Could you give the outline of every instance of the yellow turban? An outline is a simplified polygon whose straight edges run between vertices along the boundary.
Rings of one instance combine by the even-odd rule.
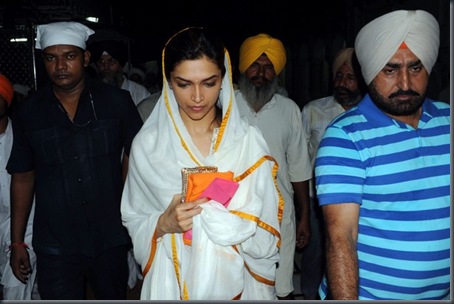
[[[6,104],[11,104],[13,97],[14,91],[13,86],[9,80],[4,75],[0,74],[0,97],[1,97],[8,103]]]
[[[274,38],[267,34],[262,33],[248,38],[243,42],[240,48],[239,61],[239,69],[240,73],[244,73],[251,65],[254,61],[258,59],[264,52],[272,63],[274,67],[276,75],[279,75],[284,68],[286,63],[286,51],[284,46],[280,40]]]

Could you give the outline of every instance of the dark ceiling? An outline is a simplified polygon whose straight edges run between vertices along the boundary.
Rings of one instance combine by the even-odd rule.
[[[168,38],[177,31],[187,26],[204,26],[211,27],[218,31],[229,49],[236,50],[244,39],[260,32],[266,32],[281,39],[287,45],[320,37],[332,37],[338,32],[346,38],[348,44],[352,43],[357,30],[365,21],[399,6],[406,6],[405,8],[422,8],[437,9],[436,2],[445,2],[450,0],[429,1],[425,0],[366,0],[308,1],[280,0],[274,2],[237,0],[223,1],[157,1],[131,0],[125,1],[106,0],[0,0],[0,24],[3,28],[34,25],[53,21],[74,20],[84,22],[84,18],[90,14],[100,17],[100,24],[87,24],[98,33],[113,33],[120,39],[129,39],[132,53],[138,61],[159,58],[163,46]]]
[[[328,6],[319,1],[306,2],[295,5],[295,1],[279,0],[273,7],[264,2],[242,1],[232,0],[223,2],[215,1],[183,1],[145,2],[141,0],[116,1],[104,0],[1,0],[4,4],[0,6],[0,24],[4,27],[11,27],[45,23],[53,21],[76,20],[84,22],[84,18],[89,15],[96,15],[101,19],[99,24],[89,24],[93,29],[98,30],[108,29],[117,31],[130,38],[132,42],[140,48],[149,50],[151,56],[160,56],[160,50],[168,37],[182,28],[188,26],[207,26],[215,28],[223,37],[228,46],[237,47],[238,42],[250,35],[254,35],[260,32],[266,32],[277,35],[284,40],[290,39],[296,34],[307,31],[322,32],[326,30],[326,26],[341,21],[353,6],[357,6],[366,1],[356,0],[342,0],[334,1]]]

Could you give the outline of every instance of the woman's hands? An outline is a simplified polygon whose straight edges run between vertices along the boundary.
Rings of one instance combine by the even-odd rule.
[[[158,220],[157,229],[157,237],[160,237],[168,233],[182,233],[192,228],[193,221],[193,217],[201,213],[203,208],[198,208],[199,204],[207,202],[209,200],[206,198],[199,198],[194,201],[190,202],[181,203],[181,194],[177,194],[173,196],[173,197],[171,202],[167,208]]]

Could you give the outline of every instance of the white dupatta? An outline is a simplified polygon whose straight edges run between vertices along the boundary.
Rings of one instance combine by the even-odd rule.
[[[179,114],[177,102],[164,74],[163,89],[155,108],[133,141],[129,159],[129,170],[122,198],[121,210],[123,223],[128,230],[133,242],[135,258],[142,268],[144,279],[141,296],[141,300],[227,300],[231,299],[268,300],[276,299],[274,288],[276,264],[279,260],[278,249],[280,243],[279,224],[284,205],[275,183],[277,165],[269,155],[269,150],[260,132],[240,118],[233,91],[230,58],[226,49],[225,54],[226,74],[223,79],[218,103],[222,108],[222,121],[213,153],[205,158],[196,148]],[[157,220],[170,203],[174,194],[181,193],[182,185],[181,169],[199,166],[217,166],[219,171],[232,171],[240,185],[227,208],[212,200],[202,205],[203,212],[194,218],[192,246],[184,245],[181,233],[167,234],[158,239],[155,234]],[[162,62],[164,67],[164,49]]]

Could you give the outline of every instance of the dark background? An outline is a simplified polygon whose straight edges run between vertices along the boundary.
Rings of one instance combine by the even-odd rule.
[[[449,14],[447,4],[450,0],[336,0],[332,1],[322,0],[309,1],[289,0],[261,1],[233,0],[222,1],[212,0],[185,1],[107,0],[0,0],[0,23],[3,28],[41,24],[61,20],[73,20],[80,21],[99,31],[112,30],[117,33],[117,37],[129,39],[133,60],[141,62],[146,60],[159,58],[163,45],[172,34],[187,26],[202,26],[214,28],[223,38],[233,58],[242,41],[249,36],[264,32],[280,38],[289,47],[303,40],[309,42],[320,37],[327,38],[340,34],[346,38],[347,44],[352,45],[357,31],[366,23],[379,15],[399,8],[412,9],[426,9],[437,17],[444,18],[443,14]],[[99,24],[86,23],[84,18],[89,15],[99,16]]]
[[[160,63],[162,49],[167,40],[176,32],[188,26],[200,26],[212,28],[219,33],[229,50],[233,66],[237,67],[239,47],[247,37],[263,32],[282,40],[287,49],[287,65],[280,77],[290,96],[301,106],[312,99],[331,94],[331,82],[330,68],[334,56],[339,48],[353,46],[355,36],[363,25],[380,15],[398,9],[423,9],[433,14],[439,21],[441,33],[441,41],[438,61],[431,76],[434,82],[429,89],[430,96],[435,98],[440,90],[450,84],[451,46],[451,0],[320,0],[310,1],[288,0],[262,1],[232,0],[228,1],[199,1],[93,0],[0,0],[0,70],[16,82],[25,83],[38,88],[36,62],[40,60],[33,53],[33,44],[30,38],[27,45],[13,46],[7,39],[20,32],[33,38],[35,25],[52,22],[73,20],[84,23],[97,32],[89,40],[109,39],[125,40],[129,48],[130,61],[135,67],[149,60],[156,60]],[[84,18],[89,15],[99,17],[99,23],[87,23]]]
[[[162,47],[170,36],[182,28],[189,26],[201,26],[213,28],[221,35],[232,57],[236,57],[241,42],[248,37],[263,32],[280,38],[287,46],[306,33],[310,33],[314,37],[327,35],[334,30],[345,30],[348,25],[344,20],[352,15],[351,9],[356,2],[358,6],[363,1],[332,1],[329,5],[320,1],[261,1],[214,1],[171,1],[167,8],[162,10],[158,9],[142,10],[138,7],[123,11],[113,10],[121,15],[118,19],[123,24],[121,28],[132,40],[132,48],[134,56],[138,61],[152,57],[160,58]]]

